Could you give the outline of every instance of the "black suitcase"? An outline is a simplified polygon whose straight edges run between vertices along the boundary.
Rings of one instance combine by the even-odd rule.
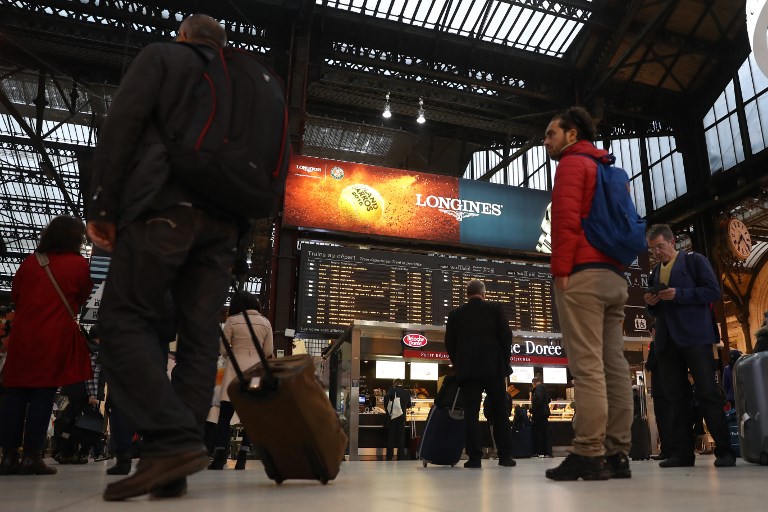
[[[726,420],[730,436],[730,443],[732,452],[735,456],[740,457],[739,432],[738,419],[736,409],[731,409],[725,412]]]
[[[313,358],[305,354],[274,359],[267,363],[262,347],[253,331],[248,315],[243,313],[262,361],[244,372],[239,367],[228,343],[224,343],[237,375],[228,388],[230,398],[251,440],[253,447],[263,463],[267,476],[278,484],[287,479],[315,479],[325,484],[337,476],[346,451],[347,439],[340,421],[314,372]]]
[[[446,465],[454,466],[458,463],[464,450],[465,440],[465,428],[464,411],[458,406],[460,394],[460,390],[455,380],[447,377],[435,401],[435,405],[429,413],[419,448],[419,458],[425,468],[427,464]],[[453,396],[450,407],[442,406]]]
[[[533,454],[533,437],[531,420],[529,419],[527,410],[523,407],[517,406],[514,410],[514,416],[511,425],[511,445],[513,458],[530,458]]]
[[[632,423],[631,430],[631,440],[632,444],[629,454],[629,458],[634,461],[650,459],[651,453],[651,439],[650,430],[647,418],[635,416]]]
[[[739,429],[739,446],[742,458],[746,461],[768,466],[768,352],[760,352],[744,356],[738,359],[733,369],[734,381],[734,389]]]

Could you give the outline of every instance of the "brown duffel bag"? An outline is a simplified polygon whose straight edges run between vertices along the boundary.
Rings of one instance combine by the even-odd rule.
[[[278,484],[287,479],[315,479],[324,484],[335,478],[339,471],[347,445],[347,439],[339,419],[319,381],[315,376],[312,356],[304,354],[268,360],[267,366],[260,363],[248,369],[232,381],[228,388],[229,397],[265,468],[267,476]]]

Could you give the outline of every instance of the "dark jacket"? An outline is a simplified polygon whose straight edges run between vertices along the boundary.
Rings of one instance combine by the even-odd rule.
[[[649,313],[656,318],[656,330],[655,347],[660,353],[670,341],[684,347],[717,343],[710,304],[720,299],[721,295],[720,289],[712,267],[704,256],[696,253],[687,253],[679,251],[670,274],[668,286],[677,290],[673,301],[661,301],[654,306],[647,306]],[[660,265],[656,265],[650,275],[650,286],[659,285],[659,275]]]
[[[753,352],[757,352],[768,351],[768,327],[762,327],[755,333],[756,339],[756,343]]]
[[[99,132],[99,139],[92,163],[93,171],[87,220],[114,222],[122,227],[150,209],[159,210],[178,203],[204,204],[205,200],[182,187],[172,175],[166,149],[156,125],[178,114],[180,99],[192,90],[202,75],[205,64],[198,54],[187,45],[174,43],[155,43],[144,48],[134,60],[112,100],[109,112]],[[213,50],[207,47],[199,47],[212,54]]]
[[[510,372],[510,360],[512,335],[508,322],[500,305],[488,302],[479,298],[472,298],[465,304],[449,313],[446,328],[445,343],[448,354],[459,378],[483,378],[508,376]]]
[[[548,392],[546,388],[543,384],[538,384],[532,393],[531,414],[534,421],[538,421],[546,419],[550,416],[549,404],[551,400]]]
[[[404,414],[402,416],[404,419],[406,410],[411,407],[411,396],[409,392],[401,386],[397,386],[392,388],[385,394],[384,401],[384,408],[388,415],[390,414],[389,404],[394,400],[395,396],[399,397],[401,408]]]

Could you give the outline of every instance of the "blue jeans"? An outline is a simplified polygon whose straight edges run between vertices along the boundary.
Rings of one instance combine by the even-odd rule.
[[[46,438],[57,388],[7,388],[5,392],[5,399],[0,414],[0,443],[5,454],[15,451],[23,444],[24,454],[41,454],[45,445]]]
[[[218,315],[227,295],[235,256],[238,232],[235,222],[221,219],[197,208],[178,205],[144,216],[119,230],[99,312],[102,334],[100,355],[103,369],[116,406],[126,419],[142,436],[142,457],[168,456],[203,448],[203,428],[212,400],[219,347]],[[163,347],[170,341],[158,333],[157,325],[168,319],[166,297],[171,291],[178,330],[177,362],[170,382],[166,373],[167,360],[162,357]]]

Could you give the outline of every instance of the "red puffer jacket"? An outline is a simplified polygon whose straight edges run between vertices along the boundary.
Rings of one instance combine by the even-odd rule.
[[[571,275],[575,266],[584,264],[599,263],[615,265],[618,270],[623,269],[621,263],[607,256],[590,245],[586,238],[580,222],[589,214],[594,193],[596,180],[596,164],[592,159],[578,154],[585,154],[599,159],[608,154],[605,150],[598,149],[592,143],[582,140],[566,148],[557,168],[552,195],[552,247],[551,270],[553,275],[558,277]]]

